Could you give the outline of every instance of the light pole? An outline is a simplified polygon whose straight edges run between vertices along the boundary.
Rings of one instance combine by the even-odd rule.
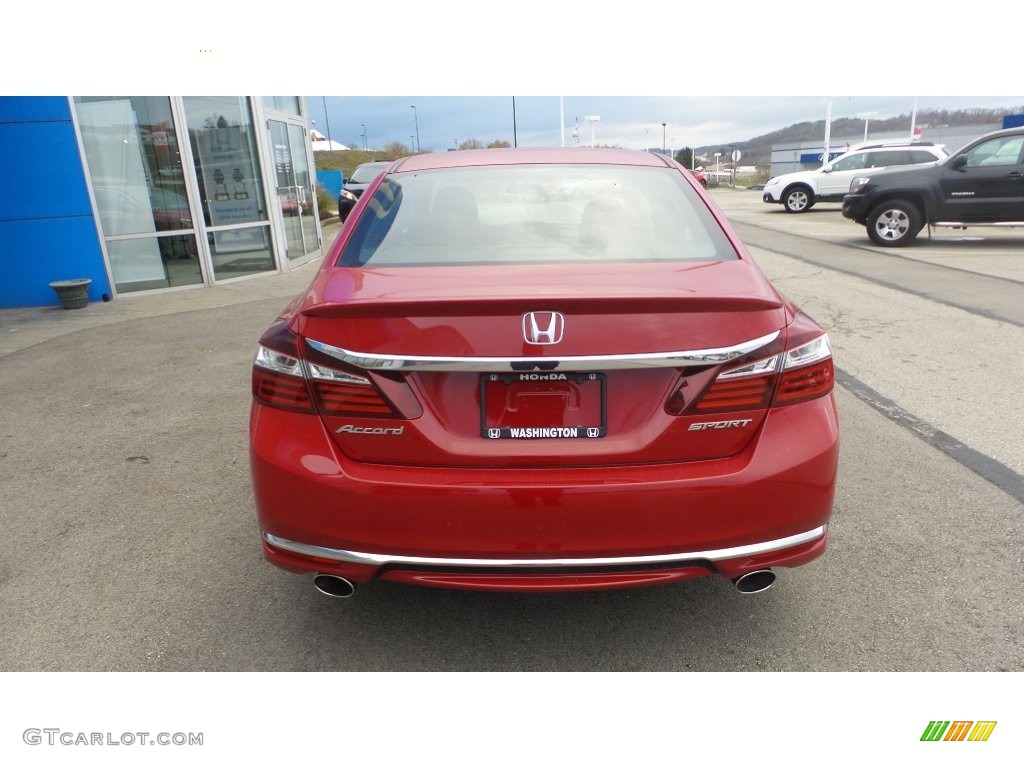
[[[667,123],[662,121],[663,135],[663,141],[662,154],[665,155],[666,153],[666,129]]]
[[[829,97],[827,104],[824,141],[824,149],[822,157],[822,166],[826,165],[829,161],[830,149],[830,139],[832,112],[832,97]]]
[[[516,113],[515,98],[513,95],[512,100],[513,126],[514,147],[518,147],[517,140],[517,126]],[[563,147],[564,145],[564,126],[563,128]]]
[[[362,132],[361,136],[363,143],[363,147],[364,151],[368,149],[367,141],[366,128],[365,124],[361,124]]]
[[[415,105],[410,105],[414,113],[415,129],[416,133],[415,138],[415,148],[416,152],[420,152],[420,147],[418,125],[418,114]]]
[[[864,119],[864,141],[866,142],[868,139],[868,135],[869,119],[878,115],[877,111],[873,111],[869,112],[863,112],[858,114],[857,117]]]
[[[583,119],[591,124],[592,135],[591,142],[591,148],[595,147],[595,123],[601,119],[599,115],[586,115]]]
[[[326,125],[327,129],[328,147],[330,149],[332,145],[331,140],[331,132],[329,120],[329,115],[327,109],[326,98],[324,95],[323,100],[323,104],[325,116]]]

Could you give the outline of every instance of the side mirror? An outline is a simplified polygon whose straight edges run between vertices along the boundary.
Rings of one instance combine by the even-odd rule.
[[[959,171],[965,168],[967,164],[967,157],[964,155],[958,155],[951,160],[949,164],[951,169]]]
[[[832,166],[830,165],[826,165],[821,168],[821,172],[824,173],[831,173],[832,171]]]

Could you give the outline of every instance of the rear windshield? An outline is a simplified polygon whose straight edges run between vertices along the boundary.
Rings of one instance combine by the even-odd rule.
[[[676,169],[609,165],[517,165],[451,169],[389,174],[376,191],[337,261],[342,266],[411,266],[457,264],[502,264],[583,261],[719,261],[739,258],[709,210]]]
[[[392,163],[383,163],[381,164],[362,165],[357,167],[350,178],[350,182],[367,184],[372,181]]]

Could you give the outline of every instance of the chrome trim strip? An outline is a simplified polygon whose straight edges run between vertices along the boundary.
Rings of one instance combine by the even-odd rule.
[[[529,370],[533,369],[567,371],[595,371],[657,367],[682,367],[724,363],[754,351],[772,342],[781,334],[779,330],[767,335],[728,347],[672,352],[613,355],[555,357],[453,357],[373,354],[345,349],[307,338],[307,342],[315,349],[350,365],[369,370],[393,370],[412,369],[428,371],[492,372]]]
[[[1013,221],[1007,222],[968,222],[936,222],[931,226],[937,227],[973,228],[978,227],[1004,227],[1009,228],[1024,227],[1024,221],[1017,222]]]
[[[365,553],[335,549],[293,542],[263,531],[263,537],[268,544],[277,548],[299,554],[362,565],[385,566],[423,566],[469,568],[519,568],[623,566],[665,563],[694,560],[725,560],[754,555],[795,546],[818,539],[825,534],[828,526],[820,526],[810,531],[771,541],[714,550],[631,557],[496,559],[422,557]]]

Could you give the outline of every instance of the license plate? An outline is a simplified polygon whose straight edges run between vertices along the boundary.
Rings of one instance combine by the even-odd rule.
[[[481,436],[490,439],[594,439],[606,435],[606,381],[604,373],[539,373],[484,374],[481,378]]]

